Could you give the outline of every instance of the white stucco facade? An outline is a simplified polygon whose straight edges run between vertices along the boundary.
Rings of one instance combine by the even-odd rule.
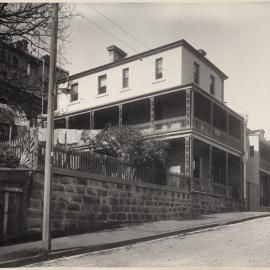
[[[189,50],[184,47],[182,47],[182,64],[181,62],[182,68],[182,77],[181,75],[182,80],[181,83],[185,85],[186,84],[191,83],[193,82],[194,62],[198,63],[200,67],[199,86],[208,93],[210,94],[210,75],[214,76],[215,80],[215,92],[214,96],[220,101],[223,102],[223,78],[220,77],[220,75],[205,63],[198,57],[190,52]]]
[[[142,52],[142,57],[120,62],[116,65],[109,65],[103,69],[96,72],[89,72],[92,74],[82,74],[80,77],[75,75],[70,77],[70,84],[78,83],[78,100],[74,102],[70,102],[70,95],[58,91],[57,106],[56,115],[60,116],[66,114],[75,113],[79,111],[91,109],[97,107],[105,107],[110,104],[116,102],[125,102],[125,100],[137,98],[147,94],[156,93],[162,90],[193,83],[194,73],[194,61],[200,65],[200,75],[199,86],[205,91],[210,93],[210,75],[215,76],[215,96],[219,101],[223,102],[223,82],[224,78],[215,71],[211,66],[206,63],[210,62],[198,58],[204,58],[203,56],[199,57],[183,46],[178,46],[171,48],[158,51],[154,53],[144,55]],[[98,95],[98,77],[102,75],[106,75],[106,94]],[[156,71],[155,67],[156,59],[162,58],[162,78],[155,80],[155,74]],[[126,88],[122,88],[122,73],[125,68],[129,68],[129,86]]]

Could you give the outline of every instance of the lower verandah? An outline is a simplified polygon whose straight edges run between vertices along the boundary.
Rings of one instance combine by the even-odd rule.
[[[169,141],[169,150],[166,162],[166,166],[167,172],[175,174],[184,174],[190,176],[192,185],[192,191],[200,191],[223,196],[242,199],[243,183],[243,166],[241,158],[197,139],[189,137],[173,139]]]

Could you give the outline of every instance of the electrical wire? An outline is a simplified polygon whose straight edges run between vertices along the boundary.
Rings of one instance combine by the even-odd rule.
[[[107,20],[126,34],[148,49],[150,49],[150,47],[145,43],[140,40],[134,35],[130,33],[121,26],[116,23],[111,19],[93,6],[87,3],[86,6],[95,11]],[[129,45],[129,44],[108,31],[103,27],[91,20],[87,17],[85,16],[81,16],[84,18],[107,34],[111,36],[129,48],[137,53],[139,53],[140,52]],[[175,72],[170,70],[166,67],[162,67],[171,74],[175,79],[179,80],[179,74],[178,76],[174,73]],[[182,71],[183,75],[184,73],[193,83],[193,76],[183,70]],[[166,59],[164,59],[166,63],[167,63],[172,66],[178,70],[179,70],[179,66],[177,66]],[[205,87],[206,90],[208,87],[202,83],[200,83],[201,86]],[[155,63],[152,59],[146,58],[147,60],[153,62],[151,63]]]

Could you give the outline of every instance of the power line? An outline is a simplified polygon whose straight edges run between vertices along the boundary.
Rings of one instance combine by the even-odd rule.
[[[92,5],[91,5],[87,3],[86,5],[90,8],[95,11],[106,19],[112,24],[118,28],[126,34],[148,49],[150,49],[152,48],[145,43],[140,40],[134,35],[129,32],[121,26],[115,22]],[[170,62],[166,59],[164,59],[165,61],[166,62],[177,69],[180,67]],[[189,76],[191,75],[187,74],[185,74]],[[183,72],[184,74],[184,71]]]
[[[81,16],[92,24],[96,26],[96,27],[100,29],[104,32],[111,36],[126,46],[137,53],[140,52],[138,51],[130,46],[128,46],[130,45],[120,39],[116,36],[111,33],[101,26],[88,18],[88,17],[81,15]]]
[[[150,49],[150,47],[148,45],[141,41],[134,35],[130,33],[122,27],[116,23],[107,16],[105,15],[100,11],[91,5],[90,4],[86,4],[89,8],[95,11],[106,19],[112,24],[118,28],[126,34],[131,37],[138,42],[148,49]],[[129,48],[137,53],[139,53],[140,52],[129,45],[129,44],[119,38],[115,35],[108,31],[104,28],[98,24],[91,20],[87,17],[82,15],[82,17],[89,21],[89,22],[93,24],[104,32],[120,42]],[[169,69],[164,67],[164,69],[168,71],[174,78],[178,80],[180,78],[173,72],[175,71],[170,71]],[[166,59],[164,59],[166,63],[167,63],[172,66],[178,70],[179,70],[179,66],[176,65],[170,62]],[[191,75],[183,70],[182,69],[182,73],[186,75],[193,83],[193,79],[192,75]],[[155,63],[152,59],[146,58],[149,61],[153,63]],[[200,83],[203,86],[207,89],[207,88],[204,84]]]
[[[130,33],[121,26],[116,23],[107,16],[97,9],[92,5],[91,5],[87,3],[86,5],[97,12],[98,13],[109,21],[114,25],[124,32],[125,33],[131,37],[139,43],[141,44],[145,47],[149,49],[151,49],[148,45],[141,41],[134,35]]]
[[[94,25],[101,30],[112,37],[120,42],[137,53],[139,53],[139,51],[135,49],[128,44],[127,43],[116,36],[108,31],[104,28],[98,24],[91,20],[87,17],[82,15],[81,17],[82,17],[88,21],[90,23]],[[179,79],[175,74],[168,70],[169,69],[163,68],[166,69],[170,74],[171,72],[171,75],[177,79]],[[154,61],[148,58],[145,58],[149,61],[153,63],[155,63]]]
[[[129,36],[131,37],[139,43],[142,44],[145,48],[150,49],[151,49],[151,47],[147,45],[147,44],[140,40],[134,35],[129,32],[121,26],[115,22],[111,19],[96,8],[92,5],[88,4],[85,4],[89,7],[94,10],[109,21],[110,22],[121,30]],[[179,67],[165,59],[166,62],[178,69]]]

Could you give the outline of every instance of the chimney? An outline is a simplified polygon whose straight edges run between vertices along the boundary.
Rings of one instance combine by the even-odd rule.
[[[21,42],[22,46],[21,44],[22,48],[20,49],[24,52],[28,52],[28,43],[30,43],[26,40],[24,38]]]
[[[24,39],[23,40],[19,40],[14,43],[14,44],[16,48],[17,49],[23,52],[28,52],[28,41]]]
[[[19,40],[15,42],[15,45],[16,49],[20,50],[21,52],[22,44],[20,40]]]
[[[199,54],[200,54],[204,57],[208,54],[202,49],[200,49],[198,50]]]
[[[120,60],[126,57],[128,55],[125,52],[116,46],[114,45],[107,47],[107,51],[109,52],[110,63]]]
[[[50,55],[47,54],[42,57],[44,59],[45,65],[49,66],[50,60]]]

